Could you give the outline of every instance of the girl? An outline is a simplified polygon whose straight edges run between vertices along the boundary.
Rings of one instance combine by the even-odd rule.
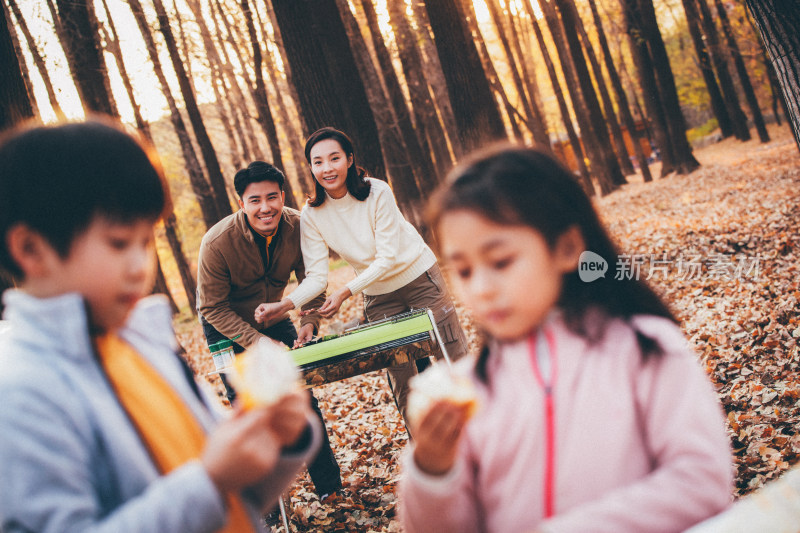
[[[365,172],[356,165],[352,142],[345,133],[326,126],[312,134],[306,142],[305,154],[316,182],[315,196],[309,200],[301,215],[301,244],[307,276],[293,293],[276,304],[262,304],[256,311],[256,321],[266,320],[303,305],[325,290],[327,285],[329,248],[334,251],[355,269],[357,276],[342,288],[329,296],[318,312],[326,318],[333,316],[345,300],[363,291],[366,319],[372,321],[413,309],[426,308],[432,309],[449,355],[454,361],[467,352],[467,343],[435,256],[417,231],[401,214],[388,183],[364,176]],[[407,382],[418,370],[412,363],[389,368],[389,380],[401,415],[405,416]]]
[[[406,532],[539,531],[577,532],[680,531],[726,507],[732,490],[731,455],[720,408],[715,394],[666,306],[642,281],[605,278],[583,282],[578,273],[580,254],[590,250],[614,265],[617,252],[585,193],[569,173],[548,155],[531,149],[504,147],[485,152],[455,170],[447,186],[432,203],[432,227],[437,231],[443,257],[455,269],[457,285],[489,340],[471,370],[483,407],[467,422],[465,410],[443,402],[434,405],[412,429],[416,440],[404,458],[404,478],[400,487],[401,517]]]

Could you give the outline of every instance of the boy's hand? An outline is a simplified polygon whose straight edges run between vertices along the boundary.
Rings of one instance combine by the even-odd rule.
[[[282,447],[290,447],[295,444],[302,434],[308,424],[308,420],[311,415],[310,400],[307,390],[283,396],[279,401],[269,408],[271,412],[269,425],[275,437]]]
[[[321,316],[325,318],[330,318],[336,314],[344,301],[352,295],[352,293],[348,287],[343,287],[327,298],[322,306],[318,310]]]
[[[302,326],[301,326],[298,332],[298,337],[293,344],[293,348],[297,348],[302,346],[308,342],[313,338],[314,330],[314,324],[308,323]]]
[[[237,491],[262,479],[274,469],[280,453],[281,445],[270,423],[273,412],[267,408],[256,408],[246,412],[237,407],[233,417],[220,424],[209,436],[201,460],[212,481],[221,493]]]
[[[263,323],[278,317],[294,309],[294,304],[288,298],[284,298],[280,302],[270,303],[262,303],[255,309],[254,316],[255,323]]]
[[[442,475],[446,473],[453,467],[459,442],[469,415],[469,406],[455,404],[445,401],[437,401],[430,408],[416,427],[411,428],[415,441],[414,460],[418,468],[429,475]]]

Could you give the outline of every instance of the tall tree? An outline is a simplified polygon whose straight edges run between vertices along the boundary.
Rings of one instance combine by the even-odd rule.
[[[430,152],[424,152],[412,122],[410,113],[397,75],[394,69],[391,56],[378,26],[377,16],[372,0],[362,0],[361,3],[380,68],[391,106],[401,134],[420,192],[427,195],[435,188],[441,179],[434,166]]]
[[[680,106],[673,74],[663,40],[658,25],[652,0],[620,0],[625,17],[627,33],[630,39],[631,49],[641,82],[648,113],[654,120],[654,128],[656,139],[662,154],[662,176],[674,170],[682,174],[687,174],[699,167],[699,163],[694,156],[686,134],[686,122]]]
[[[591,196],[595,196],[595,190],[591,180],[580,139],[575,129],[557,72],[538,22],[537,16],[529,0],[524,0],[523,2],[545,63],[550,81],[568,139],[573,150],[584,190]]]
[[[621,80],[613,59],[604,28],[595,0],[589,0],[589,4],[592,14],[607,72],[617,98],[617,103],[624,126],[628,131],[644,182],[652,181],[652,175],[649,168],[649,164],[641,145],[639,132],[632,116],[626,92],[622,85]]]
[[[60,23],[64,40],[62,44],[69,64],[71,73],[86,113],[94,112],[103,113],[112,116],[119,116],[110,88],[110,84],[99,38],[99,29],[91,0],[56,0],[58,8],[56,24]]]
[[[770,138],[750,78],[728,17],[726,9],[720,0],[715,0],[715,4],[718,15],[726,41],[728,50],[737,72],[738,77],[755,126],[761,143],[769,142]]]
[[[733,135],[733,124],[717,81],[699,21],[700,17],[698,8],[695,0],[682,0],[685,14],[690,35],[692,39],[697,56],[698,64],[709,95],[712,111],[717,120],[723,139]]]
[[[367,102],[365,90],[335,0],[294,0],[290,1],[274,1],[272,5],[279,30],[282,36],[287,60],[291,69],[303,117],[305,136],[323,126],[332,126],[344,131],[352,138],[358,150],[360,163],[377,176],[386,175],[377,127],[373,113]]]
[[[780,82],[797,146],[800,151],[800,0],[746,0],[747,5],[755,20],[771,58],[772,63]]]
[[[30,102],[34,111],[38,108],[38,103],[34,93],[29,71],[13,21],[16,16],[17,23],[25,38],[34,60],[34,64],[39,68],[37,61],[42,59],[38,52],[35,42],[31,43],[32,37],[23,18],[20,16],[18,8],[13,17],[4,3],[0,2],[0,9],[4,9],[6,18],[9,22],[8,27],[14,50],[16,55],[19,60],[19,64]],[[14,0],[10,0],[9,7],[13,4],[16,7]],[[58,119],[62,119],[61,114]],[[49,88],[52,89],[52,84]]]
[[[717,28],[706,0],[695,0],[699,9],[701,26],[703,30],[722,93],[732,121],[735,136],[740,140],[745,141],[751,138],[746,117],[741,107],[734,83],[727,64],[725,46],[720,42]]]
[[[386,3],[404,75],[409,91],[412,109],[414,114],[416,130],[423,150],[433,153],[438,174],[443,177],[453,163],[449,150],[444,127],[437,113],[430,87],[425,76],[421,55],[405,12],[406,6],[404,2],[395,1]]]
[[[378,128],[378,132],[387,174],[396,196],[399,208],[410,222],[419,228],[423,228],[423,219],[421,213],[421,195],[411,166],[408,160],[408,153],[378,72],[371,58],[369,50],[358,23],[346,0],[337,0],[342,19],[360,75],[363,81],[369,104],[374,114]]]
[[[193,146],[191,138],[166,79],[153,36],[139,0],[127,0],[146,46],[151,64],[167,103],[169,111],[169,117],[178,138],[183,158],[185,162],[190,184],[197,200],[207,229],[217,222],[220,218],[214,196],[203,172]]]
[[[161,0],[153,0],[158,20],[160,31],[164,38],[178,82],[197,143],[200,149],[205,165],[218,213],[218,220],[232,213],[230,201],[220,165],[214,148],[206,128],[195,96],[193,87],[181,59],[165,8]]]
[[[466,150],[472,150],[494,140],[507,138],[504,125],[473,42],[457,0],[425,0],[424,2],[434,36],[439,58],[447,84],[448,92],[458,128],[459,139]]]
[[[248,0],[241,0],[241,6],[244,16],[253,54],[253,65],[255,81],[255,85],[252,90],[260,124],[267,136],[272,158],[272,163],[283,172],[284,164],[275,123],[269,103],[263,72],[263,58],[252,14]],[[292,208],[299,208],[290,180],[286,179],[284,187],[285,191],[285,203]]]
[[[564,36],[568,53],[575,71],[586,108],[588,122],[587,127],[581,127],[581,134],[588,149],[592,160],[592,172],[597,178],[603,194],[610,192],[625,182],[617,158],[608,142],[608,134],[604,117],[584,58],[583,51],[577,29],[579,22],[576,18],[576,12],[570,4],[571,0],[552,0],[561,16],[561,30]]]
[[[103,7],[106,15],[108,31],[101,24],[101,31],[104,35],[104,39],[114,58],[124,86],[134,113],[134,118],[138,129],[151,145],[155,146],[149,124],[142,116],[125,63],[116,28],[107,0],[102,0]],[[183,244],[178,233],[177,220],[171,205],[169,212],[164,216],[165,233],[174,259],[176,263],[191,313],[196,313],[196,285],[183,249]],[[174,310],[178,310],[170,292],[166,292],[173,304]],[[166,287],[166,278],[163,278],[163,286]],[[161,266],[159,262],[159,271]]]

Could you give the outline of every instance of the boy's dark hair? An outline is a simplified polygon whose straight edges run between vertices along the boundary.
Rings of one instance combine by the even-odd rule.
[[[364,201],[368,196],[371,188],[370,183],[365,180],[366,171],[362,168],[357,166],[352,141],[345,133],[331,127],[323,127],[311,134],[305,144],[305,155],[307,162],[311,164],[310,152],[314,145],[323,140],[332,139],[338,142],[346,156],[352,156],[353,162],[348,169],[346,180],[346,186],[349,193],[359,201]],[[310,198],[308,205],[312,207],[318,207],[324,203],[326,196],[325,188],[314,178],[315,189],[314,197]]]
[[[85,122],[45,126],[24,126],[5,133],[0,141],[0,252],[0,267],[17,276],[23,274],[10,255],[5,242],[8,231],[17,224],[24,224],[41,234],[62,258],[67,257],[75,237],[87,228],[95,216],[100,215],[114,222],[128,223],[141,219],[152,219],[154,223],[167,210],[169,199],[160,164],[154,152],[128,133],[117,123],[107,119],[94,118]]]
[[[246,168],[238,170],[234,177],[234,187],[238,196],[242,198],[245,190],[250,184],[265,181],[271,181],[277,183],[281,191],[283,191],[285,179],[283,172],[273,165],[262,161],[252,161]]]
[[[552,249],[559,237],[572,227],[578,227],[585,242],[585,249],[594,252],[614,264],[618,254],[617,249],[600,220],[589,198],[573,175],[552,156],[540,150],[502,144],[477,153],[453,170],[429,204],[428,215],[432,228],[436,228],[444,213],[459,210],[472,211],[498,224],[529,226],[540,233]],[[613,276],[599,278],[592,282],[581,282],[577,269],[564,275],[561,294],[557,305],[562,310],[567,326],[573,331],[592,340],[598,340],[604,332],[603,326],[587,330],[586,314],[597,311],[602,321],[617,317],[627,321],[634,315],[641,314],[655,315],[677,322],[668,308],[643,280],[633,279],[616,280]],[[636,331],[643,358],[662,353],[657,343]],[[486,357],[484,353],[479,360],[479,375],[485,370]]]

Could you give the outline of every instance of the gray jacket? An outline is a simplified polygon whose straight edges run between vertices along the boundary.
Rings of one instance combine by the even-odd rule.
[[[161,476],[114,394],[93,353],[84,303],[80,295],[68,294],[42,300],[13,289],[4,293],[5,315],[11,328],[0,336],[0,532],[28,531],[61,533],[73,531],[144,532],[213,532],[223,527],[226,514],[222,498],[198,460]],[[178,347],[171,326],[169,307],[161,296],[144,298],[134,309],[120,335],[146,357],[182,397],[207,432],[221,415],[208,410],[215,400],[202,400],[193,388],[175,352]],[[314,422],[312,443],[301,455],[283,455],[275,471],[259,484],[259,497],[246,498],[255,528],[259,528],[259,511],[276,502],[279,495],[320,442],[319,426]]]

